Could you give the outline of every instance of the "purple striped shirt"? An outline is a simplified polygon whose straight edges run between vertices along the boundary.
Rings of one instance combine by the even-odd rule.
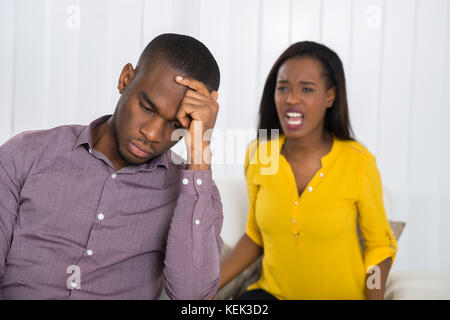
[[[220,196],[210,170],[200,171],[186,170],[185,164],[175,164],[171,159],[173,154],[170,150],[141,165],[125,167],[117,171],[108,159],[92,147],[91,129],[109,119],[109,114],[92,122],[89,126],[73,125],[62,126],[48,130],[28,131],[15,136],[0,147],[0,295],[5,299],[157,299],[164,288],[171,299],[206,299],[212,296],[218,288],[220,271],[219,262],[223,242],[220,236],[223,218]]]

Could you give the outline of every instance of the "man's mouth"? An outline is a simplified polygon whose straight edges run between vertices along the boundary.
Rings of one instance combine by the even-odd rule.
[[[148,150],[140,145],[136,143],[129,142],[128,147],[129,151],[134,155],[137,157],[142,159],[151,157],[152,154],[150,150]]]

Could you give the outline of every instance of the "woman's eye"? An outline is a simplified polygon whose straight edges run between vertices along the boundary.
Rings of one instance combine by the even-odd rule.
[[[303,88],[302,91],[306,93],[309,93],[315,91],[311,88]]]
[[[288,90],[288,88],[286,87],[279,87],[278,86],[277,91],[284,92]]]

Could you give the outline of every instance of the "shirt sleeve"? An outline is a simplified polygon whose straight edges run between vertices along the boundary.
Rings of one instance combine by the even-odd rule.
[[[371,156],[364,166],[362,171],[361,180],[361,191],[359,201],[357,202],[359,215],[358,221],[362,236],[364,240],[364,265],[366,272],[372,267],[391,257],[393,263],[398,248],[395,237],[389,225],[385,210],[383,199],[383,188],[375,157]]]
[[[257,142],[253,141],[248,147],[246,152],[245,161],[245,166],[244,164],[248,196],[249,200],[249,206],[247,216],[246,233],[249,238],[259,246],[263,247],[263,243],[261,234],[255,218],[255,206],[256,196],[260,187],[255,183],[254,179],[254,175],[257,165],[256,166],[257,154],[256,156],[257,148]]]
[[[181,189],[172,219],[167,242],[164,272],[166,293],[172,299],[197,300],[210,298],[217,292],[220,278],[220,259],[223,242],[220,236],[223,220],[222,205],[219,192],[212,178],[211,170],[196,171],[192,170],[182,170],[181,179]]]
[[[23,134],[21,134],[11,139],[0,147],[0,283],[4,275],[6,259],[11,245],[12,238],[15,221],[18,214],[20,191],[24,181],[25,162],[24,159]],[[2,295],[0,290],[0,300]]]

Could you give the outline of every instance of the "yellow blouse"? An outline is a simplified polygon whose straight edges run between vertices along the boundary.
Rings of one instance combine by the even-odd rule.
[[[282,135],[277,139],[257,144],[254,140],[248,147],[245,161],[249,206],[246,234],[256,243],[264,248],[261,278],[247,289],[263,289],[280,299],[364,299],[366,271],[390,257],[394,261],[397,248],[397,243],[387,220],[383,202],[382,185],[375,158],[364,146],[354,141],[343,141],[335,138],[330,152],[321,159],[322,168],[316,173],[299,198],[294,174],[288,162],[280,152],[286,136]],[[364,251],[360,245],[357,229],[358,224],[364,243]]]

